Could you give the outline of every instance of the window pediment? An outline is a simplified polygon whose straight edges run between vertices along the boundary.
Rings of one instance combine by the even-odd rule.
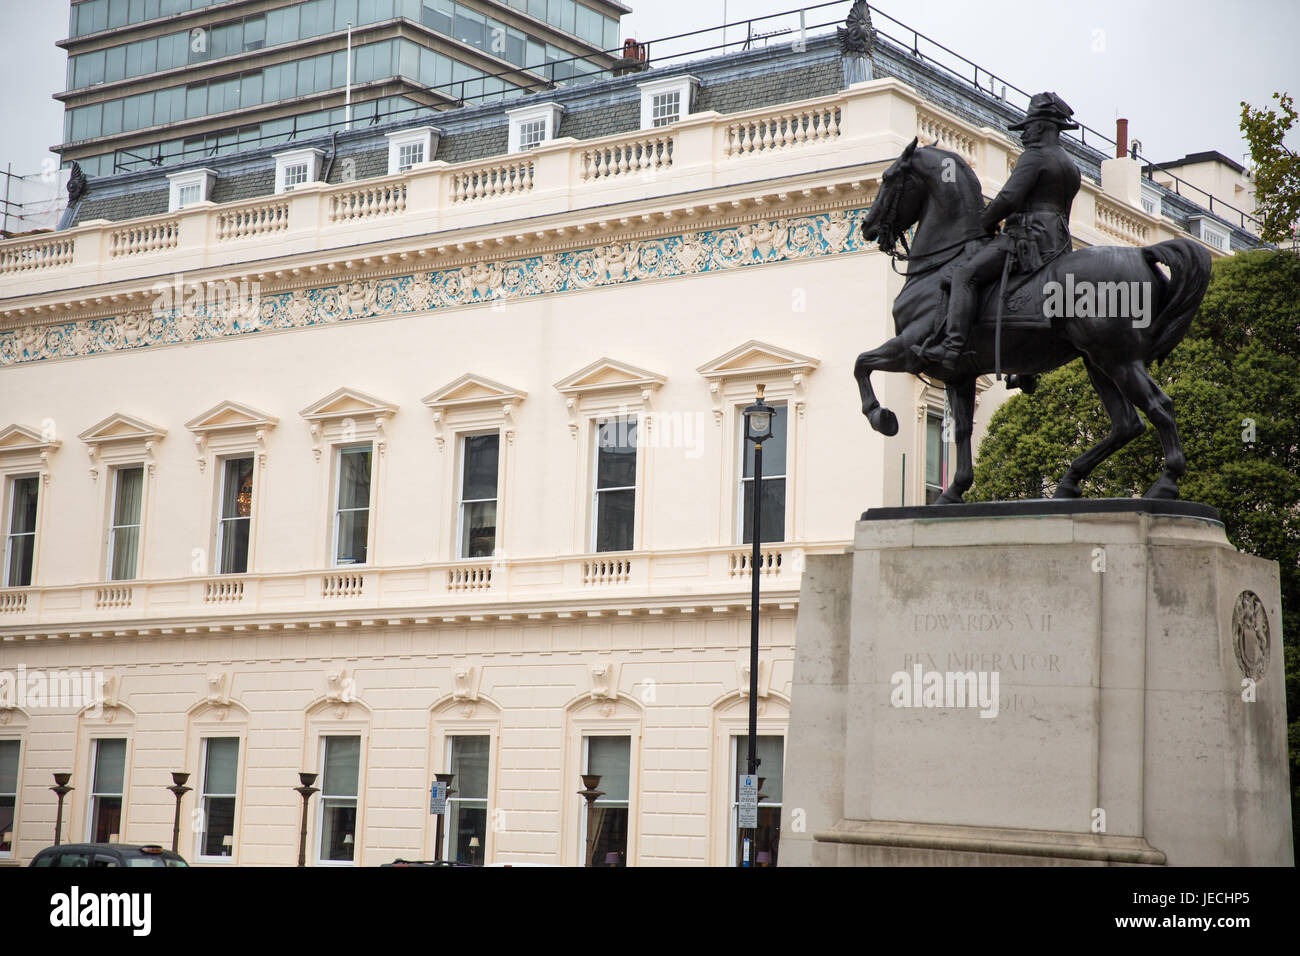
[[[0,431],[0,467],[9,470],[21,470],[29,468],[37,470],[45,482],[49,482],[50,474],[48,466],[49,455],[60,447],[61,442],[51,436],[47,437],[37,430],[14,423]]]
[[[802,414],[805,377],[819,366],[819,360],[797,352],[756,340],[751,340],[700,366],[697,371],[709,381],[710,392],[713,399],[715,420],[722,422],[723,406],[726,400],[752,390],[761,379],[768,388],[768,397],[789,398],[797,411]]]
[[[637,388],[656,389],[666,382],[666,377],[638,367],[607,358],[602,358],[556,383],[555,388],[567,396],[597,394],[616,390]]]
[[[422,403],[434,410],[445,410],[455,407],[465,407],[488,404],[516,403],[524,399],[528,393],[521,390],[512,388],[482,376],[468,373],[422,399]]]
[[[30,455],[43,456],[60,447],[61,442],[53,437],[47,437],[37,430],[14,423],[0,431],[0,456],[21,456]]]
[[[621,409],[650,409],[655,392],[667,381],[665,376],[625,363],[605,357],[594,362],[556,383],[555,387],[565,397],[570,416],[570,429],[575,438],[580,427],[579,420],[583,413],[613,411]]]
[[[777,372],[791,375],[816,369],[819,364],[819,360],[796,352],[755,340],[750,340],[698,368],[700,374],[711,380],[732,378],[749,375],[759,375]]]
[[[224,401],[186,423],[186,427],[193,432],[211,434],[217,432],[233,430],[247,430],[273,427],[278,423],[278,419],[244,404],[232,401]]]
[[[386,422],[398,410],[398,406],[353,388],[341,387],[300,411],[300,415],[310,423],[315,457],[320,460],[324,441],[332,443],[367,439],[376,440],[380,455],[387,449]]]
[[[355,389],[344,387],[338,389],[299,412],[301,416],[311,422],[329,422],[357,416],[388,416],[397,412],[398,406],[374,397]]]
[[[447,427],[459,427],[504,426],[508,442],[514,440],[513,411],[526,397],[528,393],[474,373],[466,373],[421,400],[433,412],[439,448],[444,447]]]
[[[199,468],[204,471],[209,452],[222,453],[256,446],[260,464],[266,464],[265,433],[278,424],[278,418],[238,402],[228,400],[222,402],[186,423],[186,427],[193,433]]]
[[[150,475],[155,473],[156,465],[153,455],[153,445],[165,437],[166,430],[153,425],[142,419],[122,413],[114,413],[80,434],[78,438],[87,445],[92,464],[90,471],[92,478],[97,478],[100,462],[117,463],[143,459]]]

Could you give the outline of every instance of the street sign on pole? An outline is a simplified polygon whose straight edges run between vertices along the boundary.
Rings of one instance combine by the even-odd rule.
[[[758,776],[754,774],[741,774],[739,778],[739,820],[738,825],[740,829],[755,829],[758,825]]]
[[[430,814],[440,816],[444,815],[446,811],[447,792],[448,784],[436,781],[431,784],[430,791]]]

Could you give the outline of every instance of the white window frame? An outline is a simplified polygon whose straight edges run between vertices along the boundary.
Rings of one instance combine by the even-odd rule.
[[[407,171],[414,166],[433,161],[442,133],[440,129],[427,125],[385,134],[388,141],[388,175],[395,175]],[[423,158],[416,164],[403,164],[401,155],[402,147],[421,146]]]
[[[1229,229],[1207,216],[1196,215],[1189,218],[1192,234],[1214,248],[1225,253],[1231,253],[1231,233]]]
[[[331,521],[332,529],[330,538],[331,550],[331,567],[366,567],[372,563],[372,553],[376,481],[376,466],[377,450],[374,442],[363,441],[350,443],[340,443],[333,446],[334,472],[331,501],[332,513]],[[345,563],[340,561],[338,553],[341,509],[340,505],[341,485],[341,465],[344,454],[361,449],[368,451],[370,456],[370,478],[368,499],[366,507],[367,521],[366,561]],[[347,510],[358,511],[363,509],[353,508]]]
[[[805,534],[808,483],[804,479],[807,433],[804,423],[807,401],[807,378],[819,365],[818,359],[758,340],[750,340],[709,361],[696,369],[708,382],[718,429],[718,456],[721,463],[717,505],[717,545],[732,546],[743,540],[743,506],[736,503],[737,476],[743,472],[743,460],[737,462],[737,454],[742,448],[735,440],[738,427],[743,432],[743,409],[754,402],[759,383],[765,386],[765,401],[770,405],[784,405],[787,409],[785,542],[796,542]]]
[[[413,143],[405,143],[398,146],[398,172],[403,172],[424,161],[425,148],[423,143],[417,142]]]
[[[0,860],[13,860],[16,855],[16,845],[18,841],[18,826],[20,807],[19,795],[22,791],[23,760],[25,753],[25,741],[22,737],[8,736],[1,736],[0,743],[14,742],[18,746],[15,770],[15,791],[0,791],[0,797],[12,797],[14,802],[13,817],[8,832],[12,834],[9,850],[0,849]],[[0,841],[4,833],[0,832]]]
[[[251,451],[247,453],[235,453],[217,458],[216,539],[213,560],[213,574],[231,574],[248,573],[252,570],[254,521],[256,513],[258,487],[258,470],[257,457]],[[227,466],[231,461],[248,460],[252,463],[251,473],[252,481],[251,492],[253,499],[250,505],[250,513],[248,517],[225,518],[222,513],[226,496]],[[225,571],[222,568],[222,562],[227,522],[248,521],[248,549],[245,556],[246,572]]]
[[[681,92],[675,91],[666,91],[654,94],[651,98],[651,125],[655,127],[666,126],[678,121],[682,116]]]
[[[667,380],[664,376],[604,356],[556,383],[555,387],[564,397],[569,416],[569,428],[576,445],[574,485],[581,492],[573,498],[574,513],[572,547],[576,553],[589,553],[595,539],[592,511],[594,504],[594,477],[596,473],[594,423],[612,418],[635,416],[638,420],[637,494],[633,550],[642,550],[648,541],[644,503],[654,499],[653,482],[654,468],[649,464],[655,453],[652,435],[655,397]]]
[[[590,446],[591,450],[590,492],[591,496],[588,546],[590,553],[623,554],[637,550],[639,544],[638,535],[642,503],[641,478],[643,463],[642,446],[644,439],[643,431],[645,427],[644,415],[634,409],[592,417]],[[600,453],[599,439],[602,424],[620,421],[633,421],[636,426],[636,443],[635,484],[631,486],[621,486],[602,489],[598,488]],[[632,490],[634,495],[634,507],[632,529],[632,547],[627,551],[597,552],[599,504],[601,493]]]
[[[107,521],[108,531],[104,573],[106,581],[122,580],[127,581],[138,580],[140,576],[144,538],[145,500],[147,495],[149,475],[148,466],[143,462],[124,462],[113,466],[110,470],[111,484]],[[141,500],[136,523],[118,526],[114,524],[118,495],[120,491],[120,477],[123,470],[139,469],[141,473]],[[112,575],[115,554],[116,530],[131,527],[137,528],[136,549],[131,577],[115,579]]]
[[[1140,202],[1144,211],[1155,218],[1163,216],[1162,195],[1160,191],[1144,179],[1140,185]]]
[[[169,184],[169,212],[175,212],[200,202],[210,201],[211,188],[218,174],[212,168],[198,168],[166,174]],[[199,188],[197,198],[183,200],[183,193],[187,193],[195,187]]]
[[[263,470],[267,462],[266,437],[278,423],[278,419],[243,404],[227,400],[220,403],[188,422],[185,426],[193,433],[197,453],[196,460],[201,471],[207,472],[210,467],[214,477],[210,486],[212,497],[208,511],[208,545],[211,556],[210,573],[220,574],[221,516],[225,461],[234,458],[253,458],[252,512],[250,516],[248,563],[249,574],[254,570],[257,552],[257,536],[260,532],[259,509],[261,505]]]
[[[451,785],[456,792],[448,797],[444,815],[443,844],[439,849],[438,859],[448,860],[453,838],[452,829],[453,803],[456,807],[482,804],[486,818],[486,822],[482,844],[478,849],[477,862],[481,865],[487,861],[488,837],[492,829],[491,804],[495,749],[495,736],[486,729],[453,729],[448,731],[444,739],[444,772],[451,773],[453,768],[455,740],[459,738],[478,737],[486,738],[488,749],[488,765],[487,794],[483,797],[468,798],[461,796],[455,778]]]
[[[742,733],[734,732],[728,736],[730,756],[730,789],[728,830],[729,834],[728,849],[728,866],[737,866],[741,850],[739,830],[739,806],[737,790],[741,767],[738,750],[740,741],[747,741],[747,731]],[[770,733],[759,730],[755,737],[782,737],[782,766],[784,775],[785,760],[788,755],[788,735],[784,733]],[[759,807],[782,809],[784,803],[766,800],[759,803]],[[768,777],[760,764],[756,776]],[[784,796],[784,780],[781,794]]]
[[[509,119],[508,144],[508,153],[515,153],[534,148],[555,138],[564,110],[560,104],[551,102],[510,109],[505,111]],[[541,120],[543,134],[541,139],[527,146],[524,145],[523,134],[525,127]]]
[[[317,148],[304,148],[272,154],[276,164],[275,193],[280,194],[292,191],[295,187],[319,180],[320,163],[324,150]],[[290,174],[302,169],[306,175],[300,181]]]
[[[636,748],[638,742],[636,733],[630,730],[624,731],[614,730],[608,733],[583,732],[581,739],[580,764],[582,774],[588,774],[590,770],[590,742],[593,737],[613,738],[627,738],[629,748],[629,778],[627,782],[628,800],[623,802],[615,801],[605,802],[605,806],[623,807],[628,811],[627,844],[625,851],[624,868],[633,866],[634,848],[632,844],[636,831],[633,818],[633,798],[636,790],[634,776],[638,771]],[[588,814],[584,799],[579,825],[579,866],[586,866],[587,862],[586,858],[588,835]],[[597,803],[603,802],[598,798]]]
[[[359,731],[341,731],[332,733],[320,733],[319,740],[320,791],[316,812],[317,824],[314,850],[315,866],[356,866],[360,848],[362,816],[362,796],[364,792],[364,774],[366,763],[366,743],[367,735]],[[359,750],[356,787],[357,793],[355,797],[328,797],[332,800],[352,800],[356,811],[352,860],[329,860],[323,858],[323,845],[325,837],[326,775],[326,749],[328,740],[334,737],[341,738],[356,737],[359,742]]]
[[[335,522],[338,499],[338,450],[370,443],[372,450],[371,466],[370,517],[367,540],[367,566],[381,564],[378,522],[382,517],[379,508],[379,491],[385,474],[383,464],[389,444],[386,424],[399,407],[347,386],[338,389],[299,412],[310,426],[313,455],[320,467],[316,496],[316,507],[319,520],[315,547],[326,567],[362,567],[362,565],[338,565],[336,561],[337,547]]]
[[[465,552],[465,505],[493,501],[496,506],[496,524],[493,549],[494,555],[500,547],[501,492],[503,455],[502,429],[489,429],[487,430],[461,432],[458,437],[459,454],[457,468],[458,473],[457,492],[457,523],[455,552],[458,560],[489,560],[492,556],[485,558],[470,558]],[[495,435],[498,440],[496,488],[496,496],[490,499],[473,499],[467,500],[464,496],[464,485],[467,460],[466,439]]]
[[[128,784],[131,761],[131,737],[104,733],[91,737],[90,769],[87,810],[85,824],[85,842],[89,843],[94,842],[94,836],[97,800],[103,797],[118,797],[121,801],[121,809],[119,817],[118,841],[123,842],[128,807],[127,796]],[[123,741],[122,790],[117,792],[100,792],[95,789],[95,780],[99,757],[99,745],[104,740]]]
[[[463,483],[463,437],[495,432],[499,434],[498,458],[496,550],[500,554],[506,549],[509,536],[507,510],[512,499],[510,487],[513,460],[511,453],[516,433],[515,410],[527,396],[526,392],[473,372],[465,374],[420,400],[433,414],[434,434],[441,462],[442,478],[438,483],[439,550],[447,560],[467,560],[461,557],[461,491]],[[445,454],[449,442],[453,454]]]
[[[200,737],[201,764],[200,770],[198,798],[202,815],[203,827],[202,831],[195,833],[194,857],[196,861],[210,863],[233,864],[236,854],[236,845],[239,835],[239,780],[244,752],[244,738],[237,734],[222,734],[212,733]],[[209,750],[208,743],[215,739],[234,739],[237,745],[236,780],[234,792],[228,794],[222,793],[208,793],[207,776]],[[229,855],[208,855],[201,852],[206,840],[210,816],[207,809],[207,800],[214,797],[235,799],[234,824]]]
[[[744,490],[747,482],[752,482],[753,478],[746,478],[743,473],[748,451],[747,424],[743,412],[747,405],[737,405],[734,410],[734,417],[738,424],[740,444],[736,461],[736,510],[735,539],[737,544],[748,545],[743,538],[744,523],[746,518]],[[781,537],[778,541],[764,542],[764,546],[779,546],[787,541],[786,533],[789,523],[789,475],[791,430],[789,417],[790,406],[788,401],[766,402],[774,409],[780,408],[786,417],[785,456],[785,470],[780,475],[764,473],[764,481],[780,479],[786,482],[786,495]]]
[[[33,585],[36,579],[37,557],[41,511],[43,500],[41,476],[36,472],[5,474],[4,520],[4,546],[0,554],[4,562],[0,570],[0,587],[28,587]],[[14,536],[13,527],[14,510],[16,499],[16,483],[21,480],[35,480],[37,500],[35,523],[30,533],[22,533],[21,537],[32,537],[32,569],[31,580],[25,585],[10,581],[11,557]]]
[[[637,84],[640,94],[640,128],[646,130],[668,125],[685,118],[693,112],[694,101],[700,82],[698,77],[688,74],[649,81]],[[666,123],[655,121],[655,101],[657,97],[674,93],[678,95],[678,111],[674,119]]]
[[[541,117],[520,120],[517,128],[518,136],[518,151],[523,151],[535,148],[543,143],[549,138],[545,119]]]
[[[36,475],[39,479],[31,586],[36,586],[40,579],[41,546],[45,507],[45,490],[50,478],[50,457],[60,447],[61,442],[39,431],[16,424],[0,429],[0,508],[4,509],[0,516],[0,530],[5,533],[4,543],[0,545],[0,557],[4,562],[0,576],[0,587],[8,580],[8,533],[12,519],[12,488],[9,479]]]
[[[923,499],[920,504],[928,504],[929,494],[933,487],[928,481],[929,465],[929,434],[932,421],[938,421],[939,425],[941,454],[940,469],[941,475],[940,479],[939,494],[942,494],[951,478],[952,464],[951,443],[944,440],[945,425],[951,416],[946,406],[941,410],[936,410],[927,406],[923,420],[922,446],[924,450],[922,460],[922,483]]]

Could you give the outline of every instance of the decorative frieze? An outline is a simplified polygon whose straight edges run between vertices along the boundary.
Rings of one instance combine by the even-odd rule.
[[[602,245],[517,258],[485,259],[469,265],[383,278],[364,278],[259,296],[256,309],[231,309],[219,302],[185,301],[164,309],[144,308],[113,316],[0,331],[0,366],[210,340],[234,336],[449,309],[631,283],[734,270],[766,264],[866,251],[859,227],[868,209],[853,208],[809,215],[755,221],[734,226],[652,238],[635,238]]]

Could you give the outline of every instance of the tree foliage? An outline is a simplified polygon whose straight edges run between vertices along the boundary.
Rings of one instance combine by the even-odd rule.
[[[1250,147],[1252,160],[1255,166],[1256,196],[1256,216],[1261,220],[1261,236],[1269,242],[1281,242],[1293,238],[1300,223],[1300,156],[1282,142],[1297,120],[1292,97],[1285,93],[1274,93],[1280,112],[1267,108],[1255,108],[1243,101],[1240,126]]]
[[[1151,374],[1172,399],[1189,467],[1180,484],[1182,498],[1213,505],[1221,513],[1229,539],[1237,549],[1278,562],[1280,568],[1295,832],[1300,842],[1300,258],[1291,252],[1257,251],[1220,259],[1214,263],[1209,289],[1185,340]],[[1073,458],[1108,433],[1110,424],[1079,360],[1043,377],[1035,394],[1014,396],[996,410],[980,448],[970,500],[1002,500],[1050,496]],[[1097,468],[1083,489],[1089,497],[1126,497],[1143,493],[1164,467],[1156,430],[1148,425],[1146,432]]]

